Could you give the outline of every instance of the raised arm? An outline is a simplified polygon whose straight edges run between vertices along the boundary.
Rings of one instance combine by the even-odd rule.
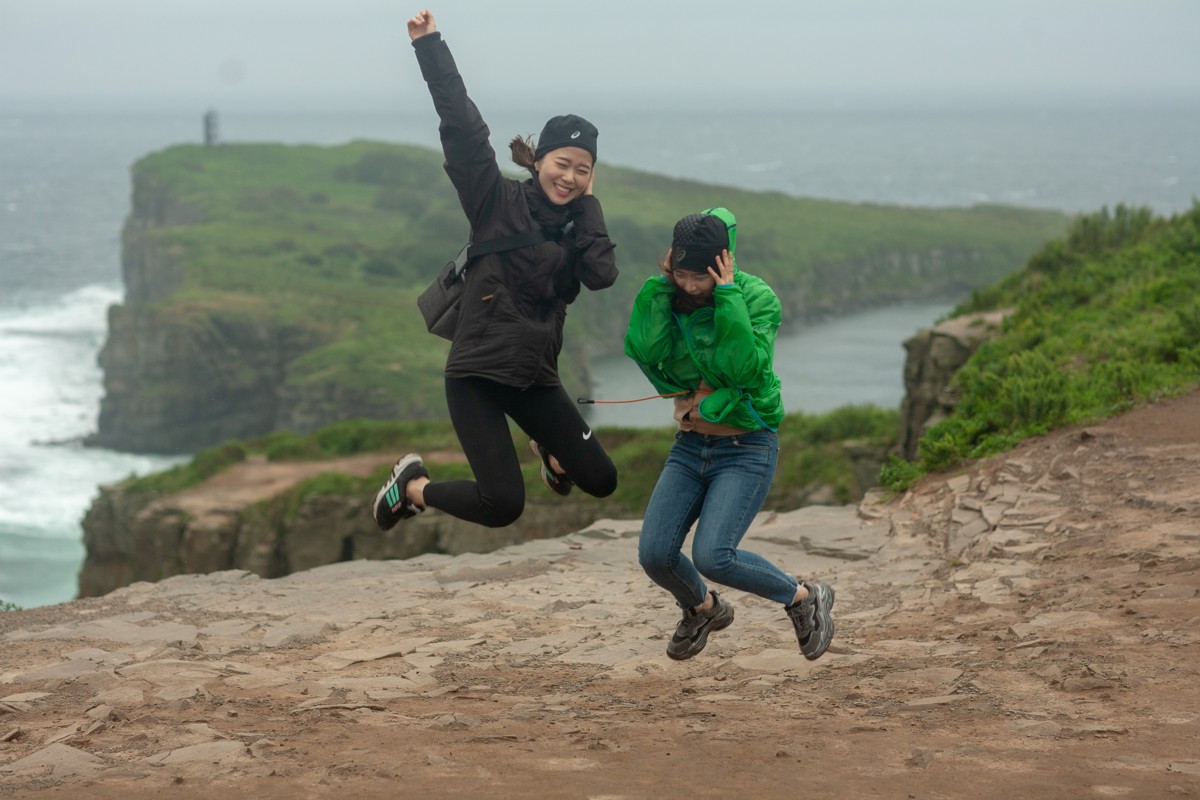
[[[439,129],[445,160],[444,167],[459,196],[460,202],[473,228],[479,221],[481,216],[502,190],[503,177],[496,162],[496,155],[489,142],[490,132],[476,106],[470,98],[448,47],[437,30],[433,15],[426,9],[408,20],[407,27],[423,77],[427,84],[440,121]]]

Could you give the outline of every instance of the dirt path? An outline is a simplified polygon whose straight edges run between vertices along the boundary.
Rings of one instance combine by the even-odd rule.
[[[338,564],[268,582],[235,571],[136,585],[101,598],[0,616],[0,793],[10,797],[331,798],[456,797],[621,798],[676,797],[1017,798],[1200,797],[1200,392],[1093,426],[1055,433],[951,475],[933,477],[902,498],[845,509],[811,508],[758,519],[747,546],[837,586],[838,637],[831,652],[814,664],[800,658],[778,607],[732,591],[738,619],[690,662],[674,663],[661,653],[676,613],[636,567],[636,521],[604,521],[583,532],[484,555]]]
[[[387,454],[369,453],[344,458],[315,461],[268,461],[264,455],[250,455],[242,462],[224,470],[203,483],[170,497],[170,505],[198,518],[216,512],[240,509],[257,502],[274,497],[300,482],[323,473],[332,472],[355,476],[365,476],[389,463]],[[431,452],[422,455],[426,463],[446,463],[466,460],[460,452]]]

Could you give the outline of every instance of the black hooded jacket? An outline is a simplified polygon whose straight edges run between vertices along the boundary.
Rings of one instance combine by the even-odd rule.
[[[440,119],[440,133],[445,159],[444,167],[455,188],[471,228],[471,240],[478,243],[526,231],[562,228],[569,220],[574,223],[564,239],[482,256],[467,267],[459,322],[444,371],[447,378],[480,377],[516,387],[560,385],[557,362],[561,346],[567,305],[576,298],[581,284],[595,291],[612,285],[617,277],[613,245],[608,235],[600,203],[594,196],[582,196],[562,207],[550,202],[536,180],[519,181],[503,177],[489,141],[489,130],[467,92],[451,54],[440,33],[434,32],[412,41],[419,64]]]

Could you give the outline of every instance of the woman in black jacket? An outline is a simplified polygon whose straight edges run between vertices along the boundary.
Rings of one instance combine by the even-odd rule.
[[[375,522],[385,530],[431,506],[468,521],[496,528],[513,523],[524,511],[524,482],[506,416],[528,434],[542,462],[542,479],[555,493],[566,494],[573,484],[592,496],[605,497],[616,489],[616,469],[562,386],[557,367],[567,306],[583,286],[596,291],[612,285],[618,273],[599,201],[593,195],[597,129],[577,115],[556,116],[546,123],[534,148],[529,140],[516,137],[510,145],[515,163],[530,170],[532,179],[521,181],[505,178],[499,170],[487,127],[469,96],[431,13],[425,9],[407,22],[409,34],[438,115],[446,169],[471,227],[471,242],[480,243],[538,229],[547,233],[547,242],[480,256],[467,267],[459,319],[445,369],[445,387],[450,417],[476,479],[432,482],[419,455],[411,453],[399,459],[374,501]]]

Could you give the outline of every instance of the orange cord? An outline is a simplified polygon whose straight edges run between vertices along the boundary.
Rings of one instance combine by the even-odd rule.
[[[581,398],[577,398],[577,403],[582,404],[618,404],[640,402],[655,399],[662,399],[691,394],[691,391],[681,391],[668,394],[658,394],[641,398],[621,400],[600,400]]]

